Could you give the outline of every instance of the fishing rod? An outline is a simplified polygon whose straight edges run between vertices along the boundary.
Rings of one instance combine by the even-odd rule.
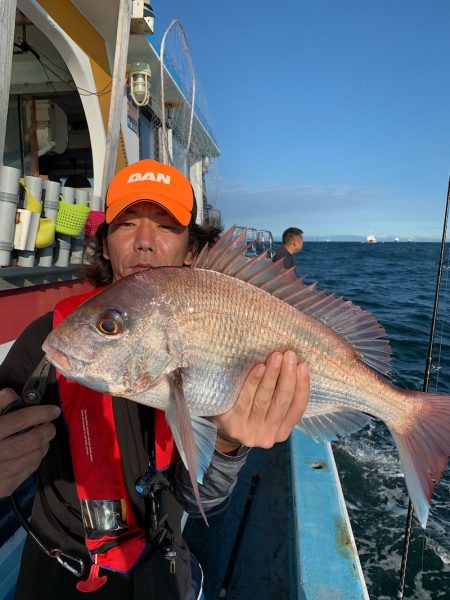
[[[439,295],[442,276],[444,257],[446,236],[450,198],[450,177],[449,179],[444,219],[440,251],[439,260],[435,291],[432,319],[430,330],[428,350],[425,369],[423,385],[423,392],[427,392],[429,384],[430,376],[432,365],[432,357],[437,317],[439,301]],[[403,550],[400,574],[400,580],[397,595],[397,600],[403,600],[408,555],[411,537],[412,523],[413,515],[414,511],[410,500],[409,502],[405,529]]]
[[[241,542],[247,522],[248,516],[260,476],[257,474],[252,477],[252,482],[249,491],[244,510],[232,550],[230,556],[226,571],[218,598],[218,600],[224,600],[227,596],[229,585]]]

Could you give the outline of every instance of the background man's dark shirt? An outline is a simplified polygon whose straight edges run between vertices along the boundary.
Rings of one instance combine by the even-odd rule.
[[[284,245],[282,245],[276,250],[272,260],[274,262],[279,260],[284,259],[284,265],[287,269],[295,266],[294,260],[293,257],[288,251]]]

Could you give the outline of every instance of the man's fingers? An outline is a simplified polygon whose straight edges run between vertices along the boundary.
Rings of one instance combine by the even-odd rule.
[[[48,447],[48,443],[55,437],[56,430],[53,424],[49,423],[44,423],[18,435],[15,435],[3,440],[0,445],[0,463],[16,460],[35,452],[39,452],[44,447]]]
[[[298,363],[296,355],[293,351],[288,351],[284,353],[280,371],[273,397],[266,415],[266,422],[272,424],[276,427],[279,428],[283,422],[294,397],[296,387],[297,371],[297,365]]]
[[[281,352],[275,352],[270,355],[266,362],[266,368],[254,396],[252,408],[249,417],[249,422],[260,422],[265,419],[276,388],[283,360],[283,356]]]
[[[309,369],[306,363],[300,363],[296,368],[296,382],[294,396],[291,403],[281,424],[278,435],[280,441],[287,439],[292,429],[301,419],[307,407],[310,393],[310,378]]]
[[[41,406],[28,407],[0,416],[0,441],[29,428],[53,421],[60,415],[60,411],[59,407],[51,405],[39,405]]]
[[[245,381],[242,389],[232,411],[246,419],[251,412],[253,400],[266,370],[266,366],[263,364],[256,364],[250,371]]]
[[[15,391],[10,388],[4,388],[0,390],[0,416],[6,408],[15,401],[19,400],[20,398]]]
[[[50,422],[60,414],[59,407],[43,405],[41,406],[24,408],[11,413],[0,416],[0,468],[2,475],[0,482],[0,498],[11,494],[29,475],[35,471],[48,451],[50,440],[54,438],[56,431],[55,426]]]
[[[298,364],[296,355],[292,350],[284,353],[276,352],[269,356],[265,365],[257,365],[250,372],[245,382],[235,406],[224,414],[211,418],[218,428],[216,447],[225,452],[235,449],[237,442],[250,447],[256,446],[270,449],[275,443],[286,439],[305,411],[309,395],[309,371],[305,364]]]
[[[7,461],[2,463],[2,479],[0,483],[0,498],[11,495],[19,486],[26,479],[38,469],[39,465],[49,448],[49,444],[46,444],[37,450],[13,460]]]

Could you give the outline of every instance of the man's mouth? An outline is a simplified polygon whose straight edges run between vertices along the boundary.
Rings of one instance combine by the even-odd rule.
[[[141,264],[134,265],[128,268],[132,271],[135,272],[148,269],[153,268],[153,265],[148,264],[144,263],[139,263]]]

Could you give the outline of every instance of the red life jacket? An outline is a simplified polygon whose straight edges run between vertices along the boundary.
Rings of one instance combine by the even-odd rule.
[[[112,397],[89,389],[77,383],[70,381],[56,371],[61,408],[67,425],[77,493],[81,503],[86,534],[85,541],[87,549],[93,555],[97,573],[100,566],[119,572],[126,572],[132,569],[147,548],[144,532],[139,526],[132,508],[122,466],[121,454],[113,412]],[[179,459],[177,450],[163,411],[155,410],[155,469],[164,470]],[[103,289],[97,288],[89,293],[65,299],[55,306],[53,323],[54,327],[82,303]],[[104,523],[103,532],[93,525],[99,520]],[[91,515],[93,527],[88,526]]]

